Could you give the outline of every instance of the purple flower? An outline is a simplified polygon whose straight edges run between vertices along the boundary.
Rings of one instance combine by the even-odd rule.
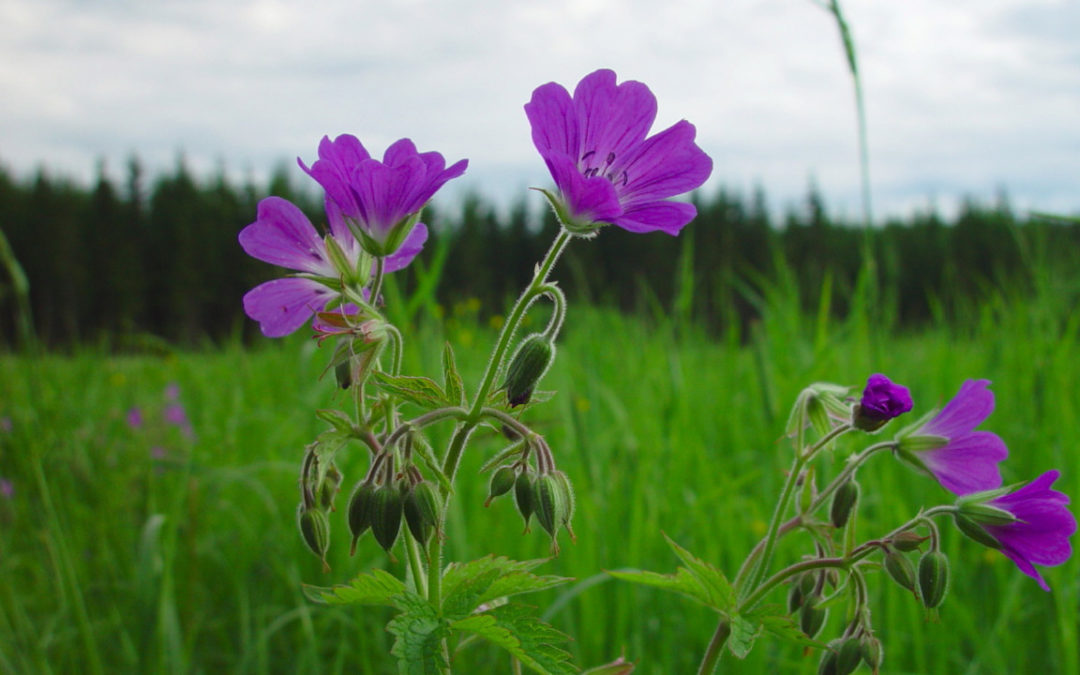
[[[1016,518],[1015,522],[998,525],[983,525],[984,529],[1001,543],[1001,552],[1014,562],[1023,573],[1035,579],[1044,590],[1051,590],[1033,564],[1050,566],[1063,564],[1071,555],[1070,537],[1077,529],[1076,520],[1067,507],[1069,500],[1067,495],[1049,488],[1060,475],[1056,469],[1045,473],[1033,481],[1015,491],[990,500],[987,504],[1010,513]]]
[[[853,423],[857,428],[869,431],[879,428],[888,421],[911,410],[913,405],[909,391],[906,387],[894,383],[883,374],[874,374],[869,377],[861,398],[855,409]]]
[[[5,417],[0,418],[0,431],[7,433],[12,431],[13,427],[12,421],[10,417],[5,416]]]
[[[343,274],[354,274],[361,262],[362,251],[337,211],[328,211],[330,233],[326,239],[321,238],[307,217],[292,202],[276,197],[269,197],[259,202],[256,221],[243,229],[239,236],[239,243],[249,255],[263,261],[298,271],[298,275],[266,282],[249,291],[243,298],[244,309],[248,316],[259,322],[262,332],[269,337],[280,337],[294,332],[313,315],[341,296]],[[427,237],[427,228],[421,223],[416,226],[396,253],[386,258],[384,271],[391,272],[405,267],[421,249]],[[332,239],[342,253],[350,270],[339,270],[332,261],[327,248],[327,239]]]
[[[126,416],[127,425],[133,429],[140,428],[143,424],[143,416],[141,410],[138,406],[130,408]]]
[[[400,139],[387,149],[381,162],[372,158],[357,138],[350,135],[341,135],[332,141],[326,135],[320,143],[318,160],[310,167],[298,160],[301,167],[325,189],[326,210],[332,221],[340,220],[371,255],[382,257],[395,253],[407,240],[418,220],[421,209],[446,182],[463,174],[468,164],[467,160],[462,160],[447,168],[443,156],[436,152],[419,153],[410,139]]]
[[[991,432],[973,430],[994,410],[994,395],[988,388],[991,383],[987,380],[966,380],[953,399],[930,419],[899,435],[898,453],[905,459],[929,471],[942,486],[959,496],[997,488],[1003,483],[997,464],[1008,456],[1008,450],[1001,438]]]
[[[712,161],[694,142],[695,126],[684,120],[646,139],[656,117],[657,105],[653,93],[641,82],[627,81],[617,85],[614,71],[598,70],[581,79],[572,97],[563,86],[553,82],[538,87],[524,108],[531,125],[534,144],[545,161],[560,193],[560,199],[548,195],[566,228],[583,234],[610,222],[632,232],[663,231],[674,236],[697,214],[694,205],[667,200],[701,186],[711,173]]]
[[[11,500],[14,495],[14,484],[8,479],[4,478],[0,478],[0,497],[7,500]]]

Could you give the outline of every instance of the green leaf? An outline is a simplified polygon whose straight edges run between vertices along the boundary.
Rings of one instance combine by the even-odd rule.
[[[774,604],[761,606],[746,615],[747,619],[761,626],[765,632],[786,641],[791,642],[807,647],[827,650],[827,646],[823,643],[808,637],[786,611],[784,607]]]
[[[730,617],[731,625],[731,632],[727,644],[733,655],[740,659],[744,659],[748,654],[752,648],[758,633],[758,626],[737,613]]]
[[[444,385],[447,401],[452,405],[461,406],[465,404],[465,394],[462,379],[456,367],[454,355],[450,342],[446,342],[444,347],[443,358]]]
[[[710,602],[710,595],[693,574],[684,568],[679,568],[675,574],[664,574],[648,571],[634,571],[628,570],[608,571],[607,574],[622,580],[643,585],[655,587],[678,593],[712,608],[717,609]]]
[[[726,577],[719,569],[695,557],[677,544],[665,534],[665,538],[676,554],[683,562],[688,570],[701,585],[708,595],[708,600],[706,604],[724,613],[730,613],[735,609],[737,602],[735,591]]]
[[[408,675],[439,675],[445,671],[448,666],[443,654],[442,641],[449,636],[450,630],[446,622],[441,619],[433,606],[420,596],[411,593],[403,597],[402,612],[387,624],[387,631],[396,637],[390,653],[398,658],[399,672]]]
[[[382,570],[374,570],[369,573],[361,573],[348,584],[335,586],[330,588],[304,585],[303,589],[308,598],[319,603],[339,605],[347,604],[380,605],[402,608],[402,597],[411,593],[407,591],[402,581]]]
[[[509,462],[510,459],[521,455],[524,445],[524,439],[521,439],[488,460],[479,469],[478,473],[484,473],[492,470],[497,467]]]
[[[531,573],[532,569],[542,564],[546,560],[514,561],[504,557],[487,556],[464,564],[452,564],[447,567],[443,579],[443,616],[452,619],[467,616],[480,606],[505,597],[548,589],[569,582],[570,578],[548,575],[536,575]]]
[[[530,614],[520,605],[509,605],[488,613],[470,615],[449,625],[454,630],[478,635],[503,648],[528,668],[543,675],[565,675],[577,673],[579,669],[571,663],[571,655],[558,645],[569,640],[567,636]]]
[[[418,454],[431,475],[435,477],[441,489],[444,494],[453,494],[454,492],[452,485],[449,479],[443,471],[440,463],[436,457],[430,444],[421,435],[413,445],[414,453]]]
[[[373,371],[372,376],[372,381],[374,385],[384,392],[398,397],[404,401],[415,404],[425,409],[433,409],[443,407],[448,404],[446,395],[438,384],[430,378],[419,376],[390,375],[380,371]]]
[[[352,420],[341,411],[334,409],[320,409],[315,411],[318,418],[332,425],[338,432],[352,436],[354,432]]]

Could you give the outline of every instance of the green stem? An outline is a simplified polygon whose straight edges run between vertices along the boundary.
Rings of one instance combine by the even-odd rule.
[[[722,653],[723,648],[731,633],[731,623],[726,617],[722,617],[712,638],[698,670],[698,675],[710,675],[713,673]]]
[[[386,326],[392,350],[391,368],[390,375],[399,375],[403,356],[403,338],[399,330],[391,324],[387,323]]]
[[[411,567],[411,574],[417,593],[423,597],[428,598],[427,577],[427,573],[419,554],[419,547],[415,539],[412,537],[411,532],[406,532],[404,537],[408,556],[407,561],[408,566]]]
[[[370,292],[369,296],[372,306],[376,306],[378,302],[378,297],[381,287],[384,275],[385,261],[384,257],[375,257],[375,263],[374,276],[370,288]]]

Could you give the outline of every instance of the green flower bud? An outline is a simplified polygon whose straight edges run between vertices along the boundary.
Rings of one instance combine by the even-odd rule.
[[[525,532],[529,532],[529,522],[534,510],[532,479],[527,470],[520,472],[514,484],[515,498],[515,502],[517,509],[525,521]]]
[[[510,466],[501,466],[492,475],[489,485],[489,495],[484,504],[485,507],[489,506],[492,500],[508,492],[514,487],[516,476],[515,470]]]
[[[801,585],[798,580],[790,585],[787,597],[787,605],[789,613],[793,613],[799,610],[805,599],[801,589]]]
[[[861,650],[858,638],[850,637],[836,639],[829,642],[819,665],[818,675],[850,675],[858,666],[861,660]]]
[[[985,546],[995,549],[999,549],[1003,546],[999,541],[986,531],[984,527],[972,519],[958,513],[954,514],[954,521],[957,527],[964,535]]]
[[[545,373],[554,359],[555,347],[552,341],[544,334],[533,334],[523,341],[510,362],[504,386],[507,393],[507,399],[512,407],[528,403],[536,385]]]
[[[362,481],[355,488],[350,497],[347,514],[349,527],[352,538],[350,555],[354,555],[357,541],[371,526],[374,506],[376,486],[371,482]]]
[[[929,537],[922,537],[912,530],[907,530],[894,536],[889,540],[891,545],[900,552],[910,552],[918,549],[923,541]]]
[[[869,634],[864,634],[860,640],[862,657],[867,666],[870,667],[876,675],[883,661],[883,649],[881,641]]]
[[[335,368],[335,376],[338,386],[342,389],[347,389],[351,386],[352,380],[352,375],[350,359],[347,359],[343,362],[338,364]]]
[[[941,604],[947,592],[949,583],[949,567],[947,557],[939,551],[928,551],[919,561],[918,571],[920,594],[924,606],[929,609],[935,608]]]
[[[561,523],[567,530],[572,540],[576,541],[576,536],[573,531],[571,522],[576,506],[576,499],[572,485],[568,477],[564,472],[558,470],[553,473],[558,488],[562,494],[562,500],[565,507],[560,519]]]
[[[304,542],[313,553],[325,562],[325,555],[329,547],[330,535],[330,526],[326,513],[318,509],[304,509],[303,504],[298,507],[298,526]]]
[[[833,525],[837,528],[842,528],[846,525],[853,510],[857,504],[860,492],[859,484],[852,480],[848,480],[836,490],[833,496],[830,512],[830,519]]]
[[[1016,516],[1010,512],[990,505],[985,503],[966,503],[961,501],[958,506],[958,513],[964,517],[968,518],[981,525],[1006,525],[1011,524],[1017,521]]]
[[[426,544],[433,530],[438,526],[439,518],[439,504],[438,499],[430,485],[427,481],[421,481],[407,491],[403,503],[403,513],[408,527],[414,538],[421,544]]]
[[[317,491],[317,497],[320,508],[324,510],[333,510],[333,502],[340,488],[343,477],[341,473],[334,464],[331,464],[327,471],[325,476]]]
[[[829,643],[830,647],[823,652],[821,660],[819,663],[818,675],[837,675],[838,671],[837,668],[838,656],[832,645],[839,642],[835,640]]]
[[[915,568],[911,561],[902,553],[895,551],[890,551],[885,555],[884,566],[887,572],[897,584],[910,591],[915,591]]]
[[[543,528],[554,537],[557,533],[567,510],[566,498],[559,486],[556,478],[551,474],[543,474],[537,479],[533,486],[533,501],[537,518]]]
[[[828,610],[818,607],[818,598],[807,598],[800,610],[800,628],[808,637],[813,638],[819,633],[824,624],[828,614]]]
[[[374,493],[371,514],[371,528],[376,540],[385,551],[390,552],[396,542],[400,529],[403,512],[403,501],[401,491],[390,485],[382,485],[377,487]]]

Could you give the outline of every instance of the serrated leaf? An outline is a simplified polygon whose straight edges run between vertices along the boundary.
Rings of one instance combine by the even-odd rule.
[[[439,617],[435,608],[424,599],[414,594],[410,594],[403,603],[402,612],[387,624],[387,631],[396,637],[390,653],[397,658],[399,663],[399,672],[408,675],[439,675],[445,671],[448,665],[444,657],[442,648],[443,640],[451,634],[448,625]]]
[[[369,573],[361,573],[348,584],[331,587],[303,586],[305,594],[315,602],[338,605],[350,604],[391,606],[401,608],[403,602],[402,597],[411,594],[406,588],[403,582],[383,570],[374,570]]]
[[[334,427],[334,429],[343,434],[353,435],[353,424],[351,419],[341,411],[334,409],[320,409],[316,411],[316,416]]]
[[[451,405],[461,406],[465,404],[465,395],[463,381],[457,369],[453,351],[449,342],[445,342],[443,357],[444,386],[447,400]]]
[[[543,675],[570,675],[578,672],[578,668],[571,663],[571,655],[557,645],[568,641],[568,637],[525,611],[521,606],[509,605],[492,612],[472,615],[450,624],[452,629],[477,635],[484,638],[506,650],[528,668]]]
[[[399,398],[404,401],[415,404],[425,409],[433,409],[443,407],[448,404],[446,395],[438,384],[430,378],[418,376],[390,375],[380,371],[373,371],[372,376],[372,383],[381,390]]]
[[[712,608],[710,593],[704,588],[694,575],[684,568],[679,568],[675,574],[664,574],[648,571],[632,571],[626,570],[608,571],[607,574],[622,580],[663,589],[678,593]]]
[[[747,618],[761,626],[764,631],[778,638],[807,647],[822,649],[828,649],[825,644],[809,637],[802,631],[794,620],[787,613],[785,608],[779,605],[764,605],[747,614]]]
[[[499,453],[485,462],[478,471],[478,473],[484,473],[492,470],[498,466],[505,464],[512,458],[521,454],[524,444],[524,439],[521,439]]]
[[[708,605],[724,613],[730,613],[735,609],[737,602],[735,591],[726,577],[720,570],[694,556],[677,544],[665,534],[665,538],[676,554],[683,562],[688,570],[698,581],[707,592],[709,597]]]
[[[514,561],[502,556],[487,556],[464,564],[451,564],[444,573],[443,584],[443,615],[451,619],[468,615],[482,605],[505,597],[543,590],[567,583],[573,579],[549,575],[535,575],[530,572],[545,560]]]
[[[752,648],[758,633],[758,626],[737,613],[730,616],[731,628],[731,632],[727,643],[729,648],[733,655],[740,659],[744,659],[748,654]]]

